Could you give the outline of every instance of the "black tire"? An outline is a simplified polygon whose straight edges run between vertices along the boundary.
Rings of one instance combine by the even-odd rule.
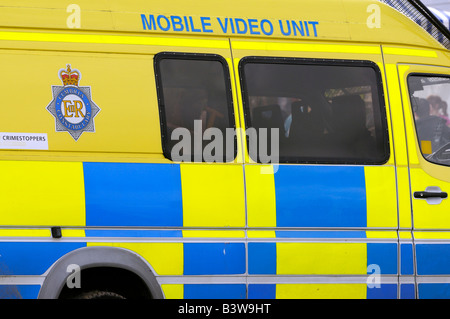
[[[82,293],[79,295],[74,298],[76,299],[125,299],[125,297],[119,294],[113,292],[105,291],[99,291],[95,290],[97,291],[91,291]]]

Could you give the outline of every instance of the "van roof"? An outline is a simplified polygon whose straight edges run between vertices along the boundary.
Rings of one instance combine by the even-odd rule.
[[[111,31],[167,35],[220,36],[251,37],[265,39],[279,39],[328,40],[399,44],[407,44],[444,49],[445,48],[414,21],[382,1],[364,0],[241,0],[216,1],[213,6],[210,0],[182,0],[160,1],[136,0],[103,0],[99,1],[79,0],[75,6],[58,0],[45,0],[38,3],[34,0],[3,0],[0,5],[0,28],[31,28],[61,30],[72,28],[71,21],[79,9],[80,24],[72,31]]]

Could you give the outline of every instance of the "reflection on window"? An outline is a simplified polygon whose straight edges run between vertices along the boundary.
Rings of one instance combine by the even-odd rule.
[[[244,100],[247,117],[246,125],[257,130],[275,128],[279,130],[279,154],[280,162],[333,163],[384,163],[389,156],[384,109],[376,66],[370,63],[361,62],[357,64],[302,60],[298,59],[285,60],[257,58],[250,58],[241,63],[241,74],[243,78]],[[266,145],[270,149],[270,133]]]
[[[434,163],[446,165],[450,166],[450,123],[448,103],[450,102],[450,78],[446,77],[442,77],[421,75],[413,75],[408,77],[408,84],[411,95],[411,104],[413,108],[416,130],[422,154],[428,160]]]
[[[204,56],[161,54],[156,57],[155,62],[159,93],[164,154],[167,158],[177,161],[212,161],[216,160],[221,162],[233,160],[235,151],[234,140],[226,141],[226,128],[234,129],[234,124],[229,85],[228,69],[220,58],[211,56]],[[205,158],[205,154],[209,154],[209,158]]]

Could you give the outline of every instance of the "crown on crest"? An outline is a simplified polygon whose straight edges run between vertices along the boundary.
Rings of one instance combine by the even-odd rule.
[[[59,76],[65,86],[70,85],[78,86],[78,83],[80,79],[80,73],[77,69],[71,70],[70,64],[68,64],[66,69],[61,69],[59,72]]]

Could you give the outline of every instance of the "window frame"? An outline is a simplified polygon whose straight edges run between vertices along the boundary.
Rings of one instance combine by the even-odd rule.
[[[233,128],[236,132],[236,125],[232,90],[230,73],[228,65],[225,58],[217,54],[196,53],[176,52],[161,52],[154,55],[154,70],[159,112],[160,122],[161,144],[164,157],[172,161],[174,161],[171,157],[170,151],[167,146],[169,137],[166,135],[167,129],[167,121],[165,109],[165,104],[160,66],[160,62],[165,59],[182,60],[213,61],[221,63],[223,71],[225,84],[226,101],[228,110],[228,114],[230,121],[230,128]],[[235,135],[233,159],[226,160],[226,154],[224,154],[223,163],[232,162],[236,160],[237,152],[237,140]],[[205,163],[205,161],[202,154],[202,161],[199,162],[192,159],[191,163]]]
[[[409,79],[413,76],[446,78],[450,81],[450,75],[446,74],[440,74],[424,72],[412,72],[407,75],[406,80],[406,87],[408,91],[408,95],[412,120],[414,126],[415,138],[417,142],[417,147],[423,159],[427,162],[433,165],[437,165],[442,167],[449,168],[450,166],[445,164],[431,161],[426,157],[422,151],[422,149],[418,132],[416,120],[414,116],[414,111],[412,101],[412,94],[409,84]]]
[[[388,122],[381,70],[375,62],[367,60],[331,59],[304,58],[264,56],[248,56],[241,59],[238,66],[243,108],[245,128],[247,129],[251,127],[251,122],[249,104],[249,97],[245,77],[245,73],[244,69],[246,64],[252,63],[265,64],[277,64],[284,65],[288,64],[301,65],[335,66],[360,67],[368,67],[373,69],[375,74],[376,94],[379,101],[379,106],[378,111],[381,122],[380,133],[384,135],[381,137],[384,148],[384,155],[383,159],[377,161],[352,159],[345,158],[337,159],[318,160],[301,158],[285,157],[280,156],[279,163],[282,164],[325,164],[348,165],[382,165],[387,163],[390,158],[390,140],[389,135]],[[247,152],[249,152],[249,147],[247,142]]]

